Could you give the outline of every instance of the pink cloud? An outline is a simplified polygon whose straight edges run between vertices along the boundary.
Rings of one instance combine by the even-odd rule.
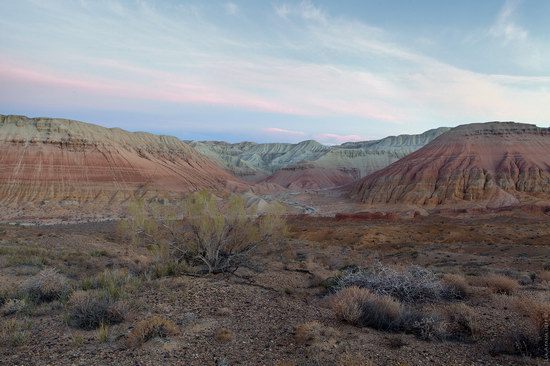
[[[304,136],[305,134],[304,132],[300,131],[296,131],[278,128],[272,127],[270,128],[264,128],[263,131],[268,133],[271,134],[279,134],[293,136]]]
[[[364,141],[368,139],[363,136],[352,134],[348,135],[344,135],[329,133],[322,133],[324,134],[319,134],[314,136],[314,138],[321,141],[322,142],[332,143],[336,143],[340,144],[346,142]]]

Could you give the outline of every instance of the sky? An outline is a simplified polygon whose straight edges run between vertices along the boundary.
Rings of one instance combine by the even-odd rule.
[[[422,132],[435,127],[499,120],[550,126],[550,0],[472,0],[452,1],[430,0],[240,0],[225,1],[127,0],[1,0],[0,9],[0,113],[75,119],[111,127],[173,135],[186,140],[209,140],[273,142],[295,142],[313,138],[326,144],[381,138],[390,135]]]

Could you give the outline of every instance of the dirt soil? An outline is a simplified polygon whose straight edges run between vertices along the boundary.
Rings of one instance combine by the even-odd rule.
[[[513,215],[489,215],[472,218],[454,218],[435,215],[404,220],[338,220],[328,217],[296,216],[289,219],[290,231],[288,240],[277,247],[266,248],[253,259],[260,271],[242,269],[233,274],[144,278],[138,290],[129,294],[130,309],[124,322],[110,327],[108,340],[100,341],[97,331],[80,330],[67,325],[65,304],[56,301],[38,305],[28,314],[16,316],[30,322],[27,338],[17,346],[0,345],[0,364],[7,365],[376,365],[537,365],[543,360],[519,356],[495,355],[490,352],[503,333],[523,320],[511,304],[527,296],[550,300],[549,283],[525,280],[550,267],[550,222],[546,216]],[[348,325],[336,319],[321,282],[346,265],[366,266],[376,259],[394,265],[419,264],[439,273],[459,273],[468,278],[476,295],[464,301],[475,310],[479,333],[476,341],[423,341],[413,335],[391,333]],[[75,284],[106,269],[126,268],[132,273],[138,273],[151,262],[152,254],[147,248],[133,245],[118,238],[113,221],[81,224],[26,227],[7,225],[0,226],[0,288],[15,288],[45,267],[55,267]],[[138,347],[129,347],[126,339],[138,321],[152,315],[160,315],[174,322],[180,330],[179,335],[153,339]],[[518,294],[509,296],[494,294],[476,281],[490,273],[504,274],[523,283]],[[296,336],[296,326],[315,321],[319,322],[320,332],[305,341]],[[14,317],[0,315],[2,324]],[[221,329],[227,330],[228,337],[218,336]],[[399,338],[401,345],[394,348],[395,338]]]

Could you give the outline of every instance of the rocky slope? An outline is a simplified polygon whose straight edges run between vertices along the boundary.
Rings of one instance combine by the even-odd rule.
[[[77,205],[87,202],[102,202],[114,204],[124,200],[136,193],[143,194],[150,192],[184,192],[205,188],[223,191],[228,185],[239,186],[244,185],[216,164],[176,138],[145,133],[131,133],[117,128],[109,129],[94,125],[70,120],[0,115],[0,205],[20,207],[25,203],[59,202],[63,205]]]
[[[233,144],[222,142],[190,142],[192,146],[200,152],[221,164],[234,174],[250,182],[258,182],[263,181],[278,184],[291,189],[325,188],[346,184],[365,176],[370,173],[385,167],[403,157],[418,149],[449,129],[439,128],[417,135],[404,135],[388,137],[380,140],[359,142],[352,142],[334,146],[326,146],[312,140],[304,141],[297,144],[259,144],[248,142]]]
[[[371,204],[408,204],[428,206],[445,205],[466,205],[474,203],[485,207],[499,207],[513,205],[522,202],[535,202],[550,198],[550,129],[537,127],[533,125],[508,122],[491,122],[463,125],[455,128],[437,138],[424,147],[387,167],[369,175],[359,182],[352,190],[352,196],[363,202]]]

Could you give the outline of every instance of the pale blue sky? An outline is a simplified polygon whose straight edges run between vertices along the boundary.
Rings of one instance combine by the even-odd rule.
[[[213,1],[93,0],[0,0],[0,113],[71,118],[111,126],[175,135],[183,139],[200,139],[272,141],[296,141],[313,138],[325,143],[378,138],[399,133],[419,133],[430,128],[491,120],[512,120],[548,126],[550,122],[550,21],[550,0],[487,0],[479,1],[403,0],[293,1],[271,0]]]

